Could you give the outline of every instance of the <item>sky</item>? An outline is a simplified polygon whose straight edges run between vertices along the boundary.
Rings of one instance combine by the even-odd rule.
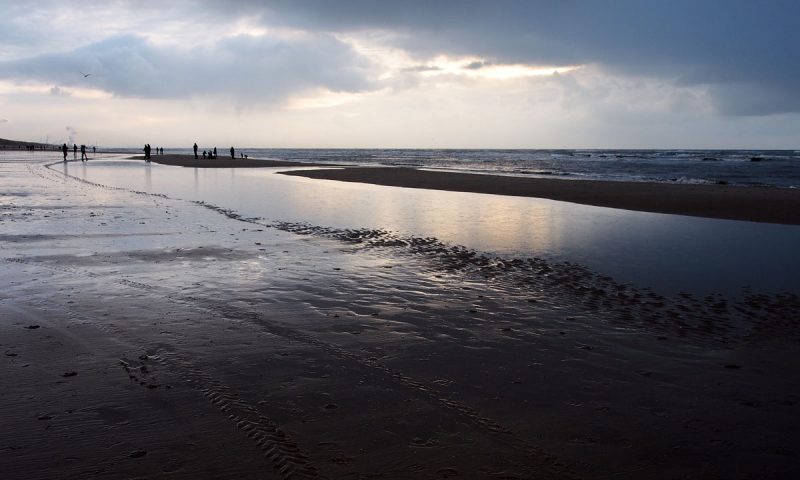
[[[800,2],[783,0],[586,0],[400,0],[158,0],[0,0],[0,138],[122,146],[236,145],[241,147],[318,148],[717,148],[800,149],[800,27]]]

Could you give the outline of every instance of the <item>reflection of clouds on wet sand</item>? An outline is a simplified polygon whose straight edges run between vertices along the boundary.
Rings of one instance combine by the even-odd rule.
[[[314,224],[342,228],[381,228],[409,235],[432,236],[442,241],[478,250],[577,262],[621,280],[671,293],[685,289],[710,293],[735,292],[758,279],[757,289],[776,291],[799,289],[794,272],[800,268],[800,258],[793,254],[793,245],[800,241],[800,227],[719,220],[638,212],[566,203],[542,199],[388,187],[273,175],[278,169],[206,169],[192,170],[152,165],[151,187],[146,187],[141,162],[92,163],[86,174],[91,181],[172,194],[180,198],[203,200],[235,210],[243,215],[282,221],[307,221]]]

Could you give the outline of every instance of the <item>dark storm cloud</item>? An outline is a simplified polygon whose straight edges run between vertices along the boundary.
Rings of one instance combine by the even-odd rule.
[[[479,70],[483,68],[491,65],[491,62],[475,61],[474,61],[465,66],[464,68],[471,70]]]
[[[155,45],[138,36],[128,35],[114,37],[64,53],[50,54],[0,63],[0,78],[23,78],[73,87],[99,88],[121,97],[162,98],[183,98],[199,95],[229,95],[242,102],[280,102],[292,93],[319,87],[337,91],[358,91],[369,87],[366,78],[367,65],[348,46],[328,35],[308,35],[288,42],[263,37],[245,36],[227,37],[212,46],[185,50]],[[91,73],[85,78],[81,72]]]
[[[687,85],[709,85],[722,112],[738,114],[762,114],[800,111],[800,91],[796,79],[800,77],[800,63],[796,59],[800,46],[800,29],[796,26],[800,13],[800,3],[795,0],[750,1],[742,0],[669,0],[560,1],[514,0],[477,1],[463,0],[406,0],[402,2],[377,2],[373,0],[286,0],[258,1],[238,0],[239,7],[257,10],[266,5],[266,20],[287,22],[305,28],[333,31],[382,29],[397,33],[399,45],[420,55],[444,54],[481,56],[493,62],[523,62],[545,64],[596,64],[621,74],[653,76],[675,80]]]

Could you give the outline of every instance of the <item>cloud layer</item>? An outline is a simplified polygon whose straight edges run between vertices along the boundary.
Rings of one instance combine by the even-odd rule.
[[[75,125],[84,135],[142,132],[149,136],[171,133],[185,143],[197,130],[259,144],[264,134],[279,131],[295,145],[488,146],[709,146],[780,145],[795,148],[800,122],[800,64],[795,58],[800,46],[796,18],[800,18],[800,2],[736,0],[493,0],[407,0],[400,2],[366,0],[53,0],[0,0],[5,26],[0,32],[0,114],[15,121],[2,124],[5,135],[46,130],[59,136],[77,110],[92,112]],[[118,143],[133,135],[113,137]]]
[[[222,0],[155,2],[62,2],[44,1],[25,4],[0,0],[12,20],[0,40],[10,48],[28,43],[43,46],[47,38],[58,38],[57,33],[30,27],[48,17],[57,27],[69,28],[71,22],[85,18],[99,18],[102,33],[117,25],[118,31],[64,52],[23,57],[0,63],[0,77],[31,79],[70,86],[77,84],[76,65],[94,71],[93,85],[118,95],[162,98],[228,92],[238,97],[275,102],[298,90],[319,87],[337,91],[360,91],[370,88],[368,65],[339,36],[380,31],[383,43],[422,59],[441,55],[478,57],[487,62],[544,65],[595,65],[623,76],[643,76],[670,80],[684,85],[707,85],[721,113],[739,115],[758,115],[800,111],[800,89],[796,87],[800,66],[795,57],[800,48],[800,30],[795,27],[800,14],[800,2],[792,1],[636,0],[597,1],[497,0],[491,2],[472,0],[406,0],[402,2],[377,2],[373,0]],[[292,29],[303,34],[292,39],[242,35],[218,39],[202,47],[156,45],[147,41],[148,35],[181,38],[180,30],[207,31],[212,39],[222,25],[232,25],[243,18],[268,30]],[[76,10],[96,12],[90,17],[77,14]],[[79,26],[77,36],[88,36]]]
[[[396,34],[396,44],[418,55],[476,55],[493,61],[556,65],[595,64],[624,75],[642,75],[670,79],[685,84],[710,86],[723,113],[754,115],[800,111],[800,92],[796,79],[800,77],[800,63],[796,59],[800,46],[800,33],[796,19],[800,17],[800,2],[785,0],[762,2],[747,0],[634,0],[598,1],[496,0],[491,2],[454,0],[387,2],[363,0],[278,0],[267,2],[239,0],[253,8],[266,3],[273,16],[264,17],[284,20],[302,28],[342,31],[382,29]]]
[[[368,87],[366,62],[355,54],[350,47],[326,34],[303,37],[292,42],[277,41],[268,37],[238,36],[223,39],[210,46],[185,49],[155,45],[136,35],[117,36],[64,53],[41,55],[2,63],[1,75],[7,78],[22,78],[65,86],[102,89],[117,96],[141,98],[185,98],[204,95],[228,97],[250,102],[277,102],[296,92],[311,88],[323,87],[332,91],[357,91]],[[88,72],[91,76],[85,77],[81,72]]]

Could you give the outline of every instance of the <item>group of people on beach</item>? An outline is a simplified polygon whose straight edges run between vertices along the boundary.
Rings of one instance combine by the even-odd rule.
[[[203,150],[202,154],[202,158],[205,159],[207,158],[212,159],[217,157],[217,149],[215,146],[212,151],[211,149],[207,150],[209,151]],[[197,143],[194,143],[193,147],[194,155],[195,159],[198,159],[198,147]]]
[[[145,161],[149,163],[151,158],[151,153],[152,149],[149,143],[145,144],[143,149],[144,153],[144,157]],[[155,151],[157,155],[163,155],[163,147],[156,147]]]
[[[88,161],[88,156],[86,150],[86,145],[82,144],[80,147],[81,155],[81,161]],[[61,147],[61,150],[63,154],[63,161],[66,162],[69,148],[65,142]],[[73,158],[77,160],[77,154],[78,148],[77,144],[73,144]],[[96,153],[96,147],[93,146],[92,149],[93,153]]]
[[[215,147],[207,151],[203,149],[202,156],[203,159],[213,159],[217,158],[217,148]],[[194,158],[199,160],[198,150],[198,146],[195,142],[193,146]],[[232,159],[235,159],[235,149],[232,145],[230,148],[230,154]],[[240,153],[241,158],[247,158],[247,155]]]

